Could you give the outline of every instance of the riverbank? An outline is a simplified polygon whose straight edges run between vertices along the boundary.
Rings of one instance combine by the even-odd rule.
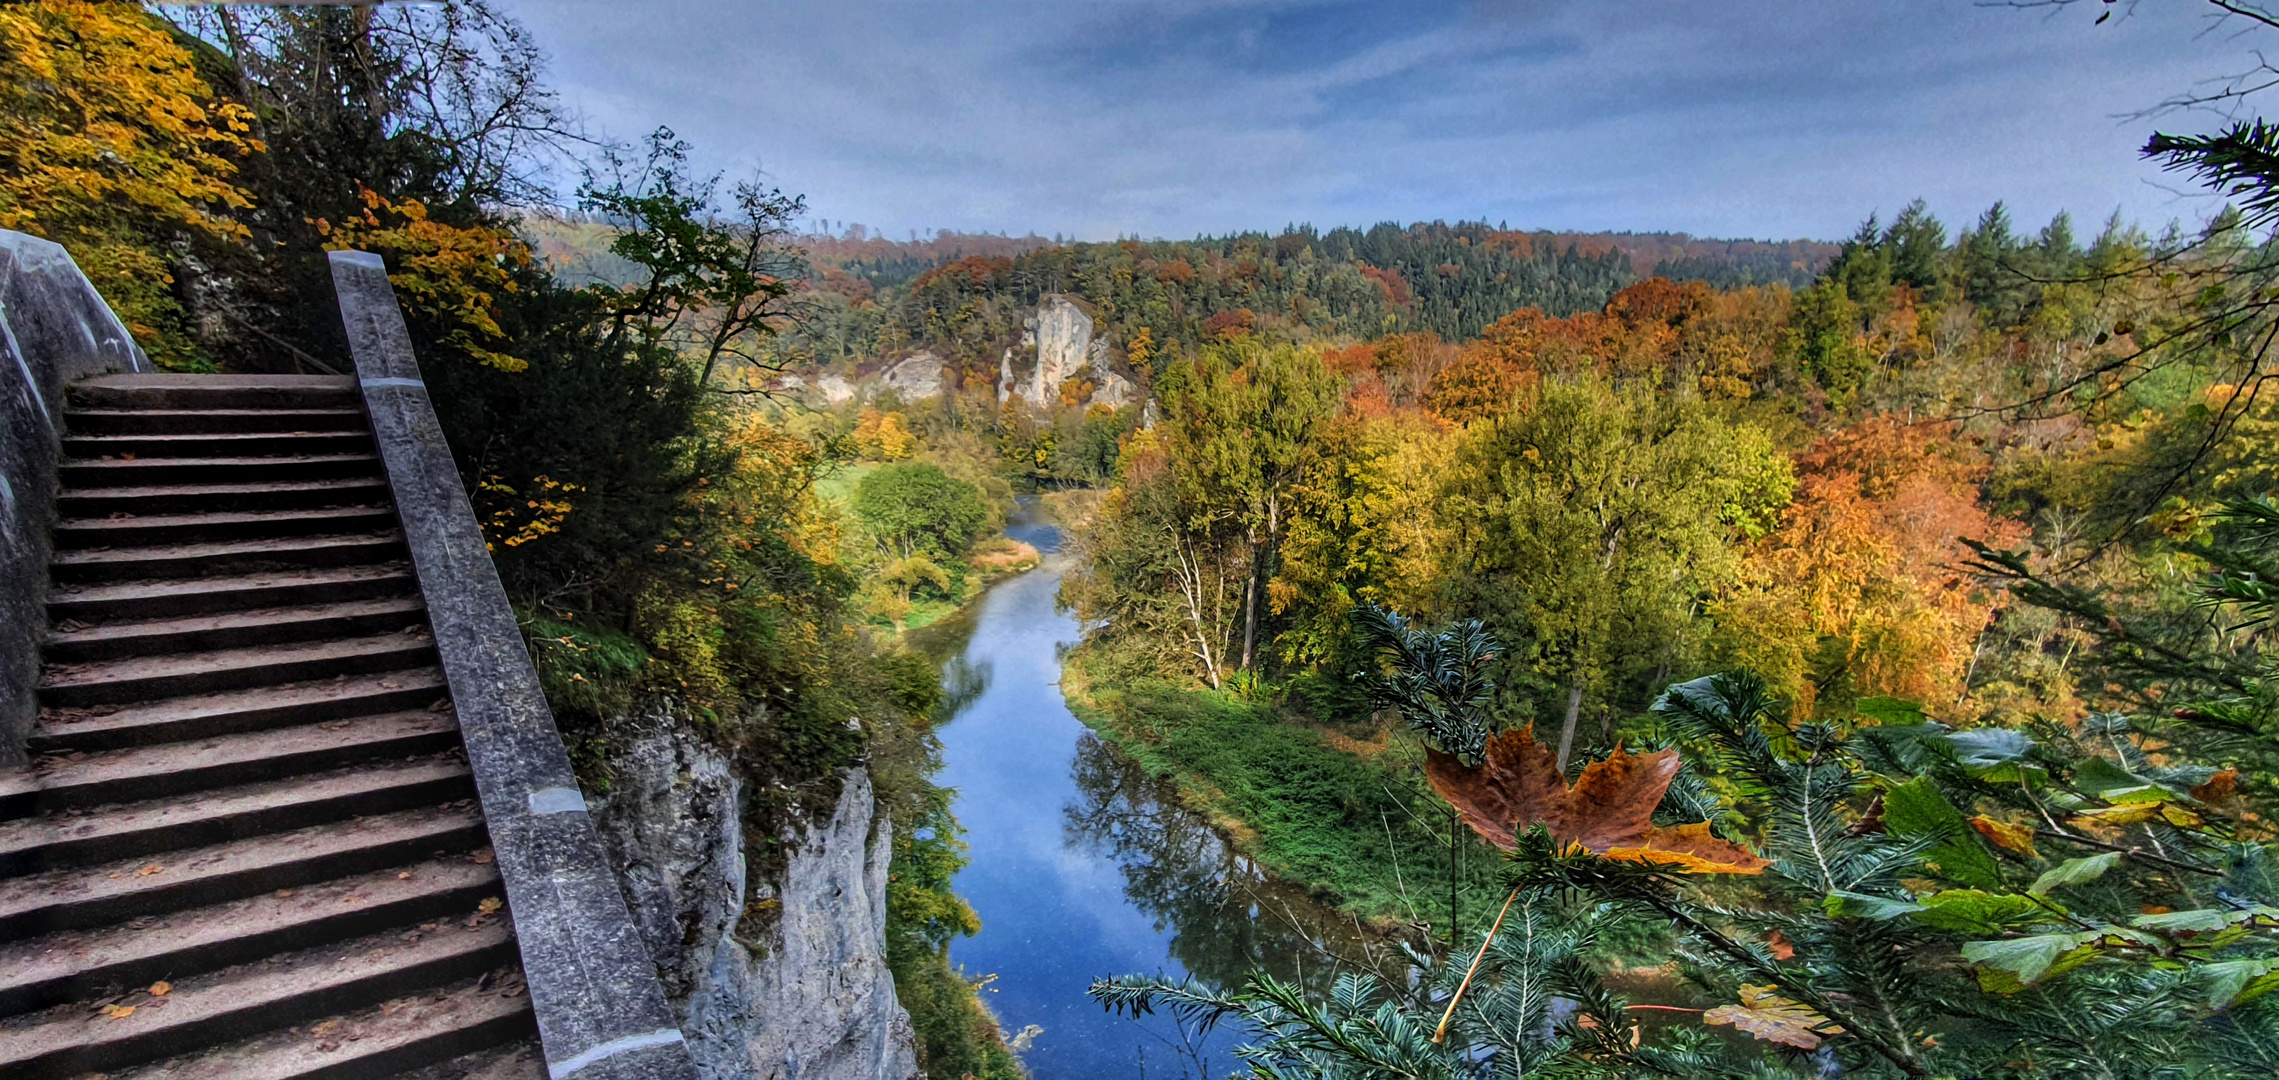
[[[1361,739],[1316,725],[1290,709],[1227,692],[1109,673],[1114,666],[1101,645],[1086,641],[1064,655],[1061,688],[1073,713],[1172,788],[1234,846],[1284,882],[1307,891],[1384,935],[1423,935],[1446,943],[1452,918],[1459,933],[1485,926],[1504,895],[1497,882],[1500,854],[1458,823],[1446,805],[1423,784],[1421,747],[1406,732],[1384,728]]]

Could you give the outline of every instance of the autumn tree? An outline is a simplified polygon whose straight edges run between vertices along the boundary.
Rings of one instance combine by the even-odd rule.
[[[1256,657],[1266,589],[1286,532],[1292,495],[1313,452],[1316,433],[1339,408],[1341,385],[1314,351],[1288,346],[1267,346],[1245,339],[1206,348],[1194,361],[1172,367],[1157,387],[1165,411],[1166,453],[1175,465],[1171,474],[1196,510],[1195,525],[1223,517],[1240,525],[1248,545],[1249,564],[1242,595],[1242,639],[1236,668],[1250,669]]]
[[[1960,699],[1979,637],[1999,599],[1962,568],[1970,554],[1963,541],[2015,542],[2022,534],[2017,524],[1997,518],[1984,507],[1978,484],[1987,472],[1982,452],[1962,440],[1951,422],[1909,424],[1898,417],[1878,416],[1826,435],[1798,458],[1796,500],[1781,512],[1778,526],[1752,546],[1718,607],[1718,648],[1733,662],[1755,669],[1807,716],[1817,708],[1842,709],[1856,698],[1882,695],[1944,704]]]
[[[1479,616],[1508,641],[1532,643],[1523,668],[1550,682],[1564,702],[1558,759],[1564,768],[1586,694],[1603,690],[1617,675],[1656,681],[1695,648],[1701,627],[1697,596],[1730,576],[1738,556],[1732,542],[1765,529],[1793,487],[1789,465],[1760,428],[1723,420],[1705,407],[1641,387],[1622,387],[1588,376],[1548,380],[1527,407],[1472,428],[1449,471],[1440,497],[1455,534],[1445,571],[1465,611]]]
[[[0,228],[20,230],[63,244],[153,359],[167,368],[209,368],[212,362],[174,288],[189,253],[212,259],[216,250],[234,247],[248,234],[235,215],[252,205],[239,176],[244,160],[264,147],[251,133],[249,110],[218,96],[201,75],[190,53],[138,5],[60,1],[0,7]],[[190,242],[183,252],[170,251],[175,236]]]

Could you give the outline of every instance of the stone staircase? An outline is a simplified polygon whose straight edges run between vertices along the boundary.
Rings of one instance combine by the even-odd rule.
[[[89,1076],[248,1080],[384,1077],[520,1079],[545,1075],[504,895],[444,676],[353,378],[115,375],[70,387],[39,705],[27,769],[0,769],[0,1079]]]

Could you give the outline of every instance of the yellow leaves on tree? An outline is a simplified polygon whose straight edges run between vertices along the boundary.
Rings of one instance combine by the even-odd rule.
[[[1998,600],[1959,569],[1965,537],[2002,545],[2017,541],[2019,525],[1990,515],[1980,504],[1977,482],[1985,470],[1981,454],[1958,440],[1950,423],[1911,424],[1883,415],[1828,435],[1798,459],[1798,493],[1776,530],[1758,543],[1743,562],[1742,582],[1719,607],[1729,661],[1753,668],[1808,716],[1822,698],[1838,704],[1864,696],[1886,695],[1919,701],[1952,702],[1959,698],[1973,651]]]
[[[1704,1023],[1712,1025],[1731,1025],[1759,1039],[1810,1051],[1819,1047],[1825,1036],[1843,1033],[1844,1029],[1807,1006],[1776,994],[1777,985],[1744,985],[1739,990],[1740,1003],[1709,1009],[1703,1016]]]
[[[526,370],[528,361],[498,350],[507,340],[497,320],[496,296],[516,290],[512,271],[533,261],[528,245],[510,233],[495,228],[457,226],[434,220],[418,200],[391,201],[367,188],[360,193],[366,208],[359,217],[343,222],[315,221],[330,250],[365,250],[383,255],[393,270],[388,279],[412,312],[434,323],[445,346],[477,362],[510,373]]]
[[[186,53],[140,5],[52,0],[0,6],[0,225],[62,243],[154,359],[170,367],[195,367],[205,363],[171,290],[173,259],[147,238],[182,234],[202,243],[233,243],[246,233],[228,212],[249,206],[248,196],[234,183],[237,157],[261,148],[247,136],[249,114],[238,105],[218,101]]]
[[[474,495],[480,512],[487,548],[493,551],[500,545],[516,547],[557,531],[574,508],[568,497],[584,490],[580,486],[556,481],[542,475],[534,478],[518,490],[494,474],[477,483]]]
[[[883,412],[873,407],[865,407],[861,411],[852,438],[859,452],[865,457],[881,461],[897,461],[911,456],[915,447],[915,436],[905,425],[902,414],[895,412]]]
[[[1486,742],[1481,765],[1467,765],[1455,756],[1428,749],[1427,780],[1477,834],[1501,850],[1514,850],[1520,832],[1542,823],[1555,841],[1584,848],[1607,859],[1671,866],[1685,872],[1755,874],[1770,864],[1744,847],[1715,837],[1706,822],[1674,827],[1654,826],[1651,817],[1680,766],[1676,750],[1663,750],[1635,756],[1618,747],[1610,757],[1586,766],[1571,788],[1558,770],[1552,752],[1535,741],[1530,728],[1500,734]]]

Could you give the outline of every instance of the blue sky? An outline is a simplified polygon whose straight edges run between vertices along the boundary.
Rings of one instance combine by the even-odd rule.
[[[2027,225],[2070,209],[2086,232],[2114,210],[2149,227],[2203,218],[2213,207],[2135,155],[2152,129],[2205,129],[2212,116],[2124,117],[2251,64],[2262,36],[2208,20],[2195,0],[2151,0],[2100,27],[2095,0],[2051,13],[1935,0],[1389,2],[769,0],[506,0],[549,53],[562,96],[596,128],[626,139],[665,123],[695,144],[705,165],[805,193],[816,218],[863,223],[894,236],[938,228],[1112,238],[1432,219],[1489,219],[1527,228],[1681,230],[1705,236],[1840,238],[1873,210],[1888,215],[1919,195],[1953,226],[2002,198]]]

